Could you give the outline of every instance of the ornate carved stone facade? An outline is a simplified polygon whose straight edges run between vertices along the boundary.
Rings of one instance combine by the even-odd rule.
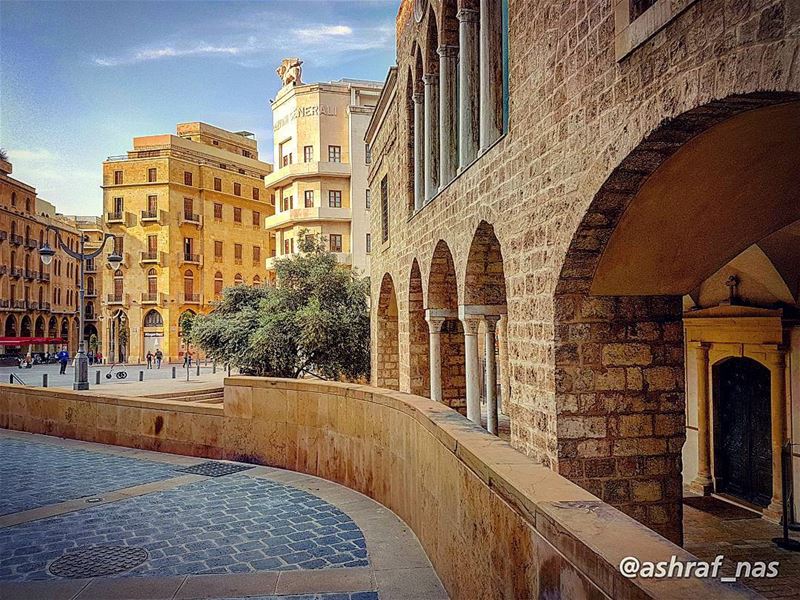
[[[375,383],[431,396],[470,411],[480,356],[490,364],[492,322],[498,318],[496,350],[502,411],[511,418],[511,444],[675,541],[682,539],[682,450],[686,438],[685,353],[682,298],[751,244],[800,220],[800,205],[788,190],[798,189],[800,78],[800,7],[793,1],[700,0],[686,3],[660,21],[653,16],[661,3],[639,3],[633,13],[610,2],[483,2],[430,0],[413,19],[412,1],[402,1],[397,18],[397,68],[391,71],[366,138],[374,153],[369,185],[382,210],[372,212],[373,374]],[[441,101],[449,82],[451,46],[458,47],[458,101]],[[617,40],[629,34],[625,54],[618,51]],[[786,356],[799,354],[785,339]],[[640,40],[630,32],[651,32]]]

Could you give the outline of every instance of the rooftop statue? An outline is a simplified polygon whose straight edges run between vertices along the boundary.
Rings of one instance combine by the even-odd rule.
[[[285,58],[276,71],[278,75],[281,79],[284,86],[291,84],[296,85],[301,85],[302,83],[301,79],[302,71],[301,65],[304,63],[297,58]]]

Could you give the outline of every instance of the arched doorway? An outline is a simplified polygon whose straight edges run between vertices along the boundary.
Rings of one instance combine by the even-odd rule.
[[[423,285],[418,261],[414,258],[409,281],[408,303],[409,309],[409,340],[408,345],[409,387],[410,393],[426,397],[430,397],[430,362],[429,358],[430,340],[428,325],[425,319]]]
[[[45,321],[43,317],[39,316],[36,320],[34,328],[34,337],[41,338],[45,337],[46,334],[45,329]]]
[[[17,337],[17,324],[16,319],[14,315],[10,315],[5,319],[4,332],[4,337]]]
[[[377,310],[377,327],[376,331],[377,345],[377,360],[375,374],[376,386],[386,388],[399,390],[399,372],[398,309],[395,288],[391,277],[387,272],[382,279]]]
[[[684,320],[719,317],[740,310],[735,278],[725,301],[712,308],[692,307],[691,300],[716,272],[754,245],[776,243],[781,249],[773,251],[775,271],[797,272],[798,245],[775,240],[800,219],[796,190],[800,188],[800,103],[797,95],[767,93],[715,101],[665,123],[645,139],[615,168],[582,214],[563,261],[554,296],[554,428],[544,431],[561,473],[679,544],[682,538],[684,443],[687,439],[686,383],[687,371],[684,357],[689,355],[696,380],[688,418],[698,423],[687,444],[698,475],[710,473],[711,441],[706,418],[709,413],[708,352],[702,344],[690,349],[684,341]],[[771,511],[780,511],[780,465],[773,451]],[[789,408],[786,393],[775,389],[772,417],[783,421]],[[773,381],[785,379],[785,365],[779,348],[774,347]],[[784,422],[772,424],[775,430],[785,432]],[[784,441],[773,439],[773,449]],[[641,467],[629,469],[633,460]]]
[[[49,321],[48,326],[48,337],[53,338],[58,337],[58,322],[56,317],[52,316]]]
[[[431,263],[428,285],[426,318],[430,329],[431,339],[430,361],[431,383],[431,398],[463,411],[466,409],[466,392],[464,330],[458,314],[458,286],[453,258],[449,246],[441,239],[436,245]],[[437,344],[439,348],[438,357],[436,350]]]
[[[163,331],[163,319],[161,313],[155,309],[151,309],[144,315],[143,322],[143,340],[142,345],[143,351],[142,356],[146,356],[149,351],[155,354],[156,350],[162,349],[164,332]]]
[[[22,317],[20,324],[20,337],[32,337],[32,327],[31,318],[26,315]]]
[[[716,492],[729,494],[756,506],[767,507],[772,499],[772,447],[770,393],[770,370],[751,358],[739,357],[725,360],[714,366],[715,430],[714,476]]]

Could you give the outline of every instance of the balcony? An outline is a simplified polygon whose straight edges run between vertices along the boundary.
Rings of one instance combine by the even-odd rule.
[[[280,227],[304,222],[325,221],[350,221],[352,213],[350,208],[332,208],[323,206],[319,207],[301,208],[295,208],[279,212],[273,215],[266,217],[265,222],[266,229],[272,229]]]
[[[27,307],[27,302],[24,300],[20,299],[18,300],[13,300],[11,303],[11,309],[14,310],[25,310]]]
[[[281,168],[267,176],[265,179],[265,184],[267,188],[282,186],[292,179],[301,178],[322,176],[329,177],[349,177],[351,172],[351,165],[348,163],[339,162],[317,161],[319,162],[299,163],[294,163]]]
[[[10,240],[10,244],[13,245],[18,246],[23,245],[23,237],[19,235],[15,234],[11,234],[9,238]]]
[[[25,269],[23,274],[24,278],[25,279],[31,281],[38,278],[38,271],[31,270],[29,269]]]
[[[182,304],[200,304],[200,294],[182,294]]]
[[[85,264],[84,272],[88,274],[92,274],[97,272],[96,264],[94,260],[88,260]]]
[[[184,253],[182,262],[188,264],[194,264],[201,265],[201,256],[198,254]]]
[[[20,267],[16,267],[12,266],[10,270],[10,277],[16,279],[21,277],[24,270]]]
[[[163,303],[163,294],[157,293],[141,293],[141,304],[156,304]]]
[[[86,313],[88,314],[85,314],[84,319],[86,322],[93,322],[97,321],[97,317],[94,313],[90,314]]]
[[[31,310],[39,310],[39,303],[37,302],[28,302],[28,309]]]
[[[30,249],[37,249],[38,247],[38,242],[34,239],[27,239],[25,243],[25,246]]]
[[[0,308],[3,308],[7,309],[10,307],[11,301],[7,299],[0,299]]]
[[[143,264],[161,264],[162,262],[161,252],[157,251],[146,251],[141,253],[141,257],[140,262]]]
[[[128,302],[128,294],[107,294],[107,300],[106,304],[110,305],[123,305],[127,306]]]
[[[41,282],[49,282],[50,280],[50,274],[45,272],[38,272],[38,280]]]
[[[106,213],[106,224],[124,224],[124,212],[120,211],[118,212],[110,212]]]
[[[160,222],[160,214],[158,210],[143,210],[141,212],[140,219],[142,223],[149,222]]]
[[[94,298],[97,296],[97,292],[94,288],[90,290],[86,290],[84,294],[85,299],[86,298]]]
[[[8,233],[5,231],[0,231],[0,242],[2,242],[8,239]]]
[[[0,276],[5,275],[8,271],[8,266],[6,265],[0,265]]]
[[[190,211],[182,211],[179,215],[179,221],[181,225],[186,224],[199,226],[201,223],[201,215],[197,214]]]
[[[50,311],[51,307],[51,303],[49,302],[42,302],[40,305],[41,310],[46,311]]]

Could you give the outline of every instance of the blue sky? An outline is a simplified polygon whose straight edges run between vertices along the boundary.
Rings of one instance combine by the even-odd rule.
[[[394,22],[399,0],[308,0],[143,2],[17,1],[0,1],[0,146],[7,151],[15,169],[12,176],[35,186],[40,196],[51,201],[65,214],[101,214],[101,162],[109,155],[122,154],[130,148],[133,136],[174,132],[176,122],[201,120],[229,129],[255,132],[263,158],[272,160],[270,100],[280,86],[275,70],[283,57],[297,56],[304,60],[303,79],[308,82],[352,78],[383,80],[390,65],[394,63]]]

